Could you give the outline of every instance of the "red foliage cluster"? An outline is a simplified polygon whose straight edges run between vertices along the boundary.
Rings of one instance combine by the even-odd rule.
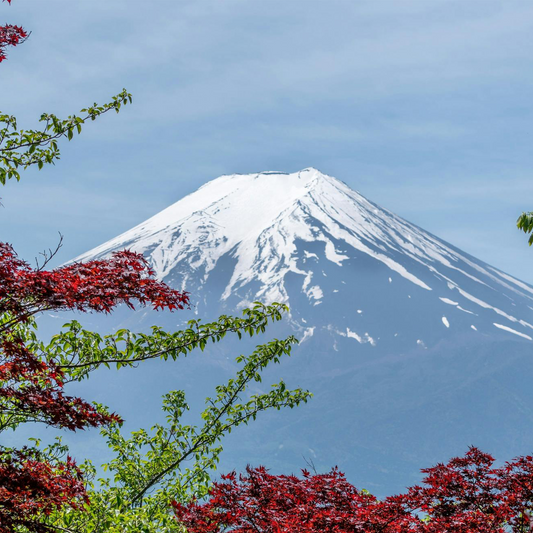
[[[533,507],[533,456],[522,457],[500,468],[493,467],[494,458],[472,446],[464,456],[422,471],[426,475],[423,486],[414,486],[403,494],[389,497],[381,502],[366,491],[358,491],[336,468],[327,474],[315,475],[303,470],[303,477],[270,475],[265,468],[247,468],[246,475],[236,476],[235,472],[223,477],[223,481],[214,484],[207,502],[200,504],[193,501],[186,505],[173,502],[176,518],[191,533],[220,533],[226,531],[237,533],[475,533],[533,532],[529,512]]]
[[[28,34],[21,26],[9,25],[0,26],[0,62],[6,59],[5,51],[6,47],[11,46],[15,46],[23,42],[28,36]],[[11,0],[7,0],[8,3],[11,3]]]
[[[368,526],[365,511],[376,508],[376,498],[371,495],[360,492],[345,479],[344,475],[336,469],[327,474],[311,476],[309,472],[303,470],[303,479],[290,475],[273,476],[263,467],[255,468],[247,467],[247,475],[240,475],[238,479],[234,472],[223,476],[223,482],[215,483],[208,502],[202,505],[192,502],[185,506],[178,503],[173,504],[177,518],[187,529],[190,533],[216,533],[228,530],[240,533],[330,532],[353,531],[367,531],[356,526]]]
[[[0,242],[0,431],[23,422],[42,422],[51,426],[73,430],[101,426],[121,419],[117,416],[100,413],[94,406],[77,397],[68,396],[63,393],[63,374],[54,362],[44,360],[34,353],[17,330],[17,326],[28,321],[30,316],[46,310],[68,310],[109,312],[119,304],[126,304],[133,309],[133,301],[159,309],[182,309],[189,304],[188,295],[170,288],[154,278],[154,273],[141,255],[130,252],[119,252],[109,259],[77,263],[47,271],[40,268],[34,269],[18,257],[10,245]],[[12,526],[22,524],[33,532],[45,531],[38,521],[33,522],[36,513],[50,513],[53,509],[66,504],[76,507],[86,497],[79,470],[71,459],[53,465],[41,458],[36,450],[7,450],[0,446],[0,533],[12,531]]]
[[[72,430],[82,429],[88,427],[98,427],[114,421],[122,421],[117,415],[107,415],[98,412],[95,407],[79,398],[65,395],[63,391],[62,372],[54,364],[41,361],[27,349],[21,339],[17,338],[10,341],[0,335],[0,409],[3,416],[5,425],[9,425],[10,419],[16,420],[23,417],[24,421],[36,421],[45,423],[52,426]]]
[[[6,451],[0,452],[0,533],[12,533],[15,527],[23,526],[36,533],[50,531],[46,527],[35,522],[35,516],[39,514],[48,515],[66,503],[74,508],[80,508],[82,504],[88,502],[81,473],[71,458],[67,457],[65,462],[54,467],[40,457],[38,452],[34,450],[22,449],[24,450]]]
[[[4,243],[0,243],[0,313],[8,312],[23,320],[33,314],[47,310],[70,310],[108,312],[121,303],[133,308],[132,300],[136,300],[143,305],[149,303],[156,309],[183,309],[189,302],[187,294],[172,289],[153,278],[154,274],[142,255],[127,251],[115,253],[111,259],[90,261],[85,263],[76,263],[50,271],[34,270],[24,261],[18,258],[12,247]]]

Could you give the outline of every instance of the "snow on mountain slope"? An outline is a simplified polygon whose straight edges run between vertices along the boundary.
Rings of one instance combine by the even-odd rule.
[[[374,269],[385,267],[389,282],[399,277],[412,285],[412,291],[431,291],[434,302],[447,304],[473,317],[481,315],[494,327],[528,340],[533,339],[533,288],[469,256],[403,219],[369,201],[342,182],[315,169],[309,168],[292,174],[265,172],[256,174],[221,176],[134,228],[77,258],[81,260],[105,256],[115,250],[130,249],[147,255],[158,276],[185,289],[199,292],[223,257],[230,257],[234,263],[231,275],[220,296],[222,302],[240,291],[241,306],[253,300],[290,302],[287,284],[288,274],[299,275],[302,292],[316,305],[322,304],[324,297],[320,269],[308,268],[314,256],[342,268],[362,256],[373,261]],[[306,243],[318,244],[324,248],[319,255],[303,249]],[[450,321],[444,316],[438,319],[449,329]],[[475,322],[463,325],[477,332]],[[340,286],[332,290],[339,293]]]

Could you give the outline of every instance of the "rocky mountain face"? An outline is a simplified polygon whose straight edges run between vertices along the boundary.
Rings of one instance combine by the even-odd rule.
[[[336,179],[311,168],[292,174],[273,172],[219,177],[131,230],[75,259],[80,260],[104,257],[117,250],[129,249],[145,254],[159,277],[174,287],[190,291],[194,309],[188,313],[163,315],[144,311],[121,312],[105,321],[105,328],[126,326],[138,331],[157,323],[169,330],[183,324],[193,314],[209,320],[223,313],[232,314],[256,300],[288,302],[291,312],[286,321],[265,334],[265,338],[293,333],[302,341],[291,358],[267,373],[265,384],[281,377],[291,386],[307,387],[315,394],[309,404],[293,411],[271,413],[229,437],[221,470],[263,464],[275,471],[295,472],[311,463],[321,472],[337,464],[355,485],[383,497],[421,480],[419,469],[464,453],[473,444],[503,460],[532,451],[533,438],[533,288],[471,256],[375,204]],[[228,341],[192,362],[160,363],[123,374],[112,394],[107,374],[93,390],[100,400],[112,405],[120,391],[118,411],[130,420],[152,420],[159,416],[157,397],[172,388],[192,388],[193,403],[206,397],[211,386],[232,373],[234,357],[254,345]]]

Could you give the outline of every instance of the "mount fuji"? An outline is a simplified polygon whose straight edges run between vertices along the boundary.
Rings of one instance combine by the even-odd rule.
[[[192,312],[208,320],[224,313],[235,313],[255,300],[288,303],[291,315],[265,335],[294,334],[301,340],[292,357],[267,374],[266,381],[282,376],[289,386],[307,387],[315,395],[307,405],[289,412],[271,413],[229,437],[221,470],[261,463],[275,471],[296,472],[310,462],[321,472],[337,464],[357,487],[365,487],[381,497],[420,481],[420,469],[463,453],[473,444],[503,460],[530,452],[533,445],[533,389],[529,376],[533,376],[533,287],[471,256],[370,201],[340,181],[310,167],[297,173],[267,172],[221,176],[132,229],[81,256],[76,261],[107,257],[114,251],[128,249],[145,254],[159,278],[174,287],[191,292]],[[162,366],[149,368],[142,375],[128,372],[120,390],[131,419],[141,410],[147,419],[157,416],[157,407],[139,393],[142,379],[147,390],[163,393],[186,384],[195,386],[197,396],[205,398],[204,387],[232,374],[232,353],[246,348],[239,343],[219,347],[181,371]],[[112,326],[141,330],[155,324],[175,330],[177,320],[189,320],[187,313],[163,315],[141,310],[118,313]],[[98,401],[106,401],[104,390]]]

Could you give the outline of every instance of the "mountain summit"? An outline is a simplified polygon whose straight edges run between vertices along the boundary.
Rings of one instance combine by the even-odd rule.
[[[419,311],[427,315],[429,302],[438,308],[438,327],[465,327],[477,332],[495,328],[531,341],[533,334],[533,288],[474,258],[366,199],[342,182],[313,168],[309,168],[295,173],[265,172],[254,174],[221,176],[132,229],[77,258],[81,260],[106,256],[116,250],[127,249],[146,254],[159,278],[197,294],[212,276],[218,276],[217,267],[227,258],[233,263],[231,274],[218,299],[222,301],[239,299],[242,306],[254,300],[290,302],[289,278],[293,289],[299,279],[300,290],[314,307],[323,304],[327,296],[340,300],[346,292],[342,285],[367,285],[367,275],[380,279],[372,289],[372,299],[396,299],[401,295],[386,285],[396,283],[404,287],[404,299],[415,298],[420,301]],[[361,308],[367,299],[354,294],[352,302]],[[329,270],[334,279],[325,281]]]
[[[290,319],[273,331],[277,336],[294,333],[301,341],[293,356],[265,380],[283,378],[289,386],[308,387],[315,396],[309,404],[290,413],[278,412],[231,436],[222,468],[243,468],[247,463],[262,464],[287,473],[306,466],[302,455],[323,471],[337,464],[356,485],[383,496],[420,481],[419,469],[465,453],[469,445],[477,446],[503,460],[529,453],[533,436],[533,388],[528,377],[533,374],[533,288],[471,256],[364,198],[339,180],[311,168],[290,174],[275,172],[221,176],[132,229],[75,259],[84,260],[102,257],[126,248],[145,254],[159,277],[171,285],[190,292],[195,314],[210,319],[221,313],[234,313],[254,300],[287,302],[291,309]],[[151,381],[161,394],[170,389],[193,384],[199,391],[203,383],[219,383],[224,373],[231,375],[232,354],[249,348],[239,344],[225,346],[228,351],[199,359],[194,371],[159,369]],[[117,408],[130,421],[143,409],[157,417],[158,409],[135,390],[147,390],[148,369],[142,375],[130,373],[121,388],[130,413]],[[146,328],[155,323],[169,329],[175,328],[177,315],[163,316],[141,310],[116,320],[116,327]],[[113,403],[104,394],[98,401]]]

